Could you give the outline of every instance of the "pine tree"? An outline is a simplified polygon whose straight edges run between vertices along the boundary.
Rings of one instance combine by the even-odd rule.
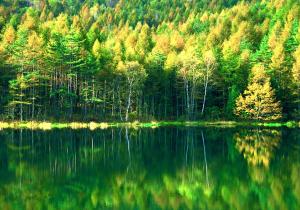
[[[241,95],[237,98],[236,105],[235,113],[238,117],[247,119],[264,120],[279,120],[282,116],[281,111],[281,107],[280,102],[277,102],[275,98],[275,93],[271,86],[270,79],[266,73],[264,67],[260,64],[256,64],[252,69],[252,77],[248,86],[243,95]]]

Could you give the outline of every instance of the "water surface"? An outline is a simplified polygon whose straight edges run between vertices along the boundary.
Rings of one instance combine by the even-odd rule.
[[[0,132],[0,209],[79,209],[214,209],[218,210],[231,209],[253,210],[258,209],[300,209],[300,134],[299,129],[222,128],[198,128],[165,127],[153,129],[149,128],[136,130],[132,129],[82,130],[61,130],[41,131],[19,130],[5,130]]]

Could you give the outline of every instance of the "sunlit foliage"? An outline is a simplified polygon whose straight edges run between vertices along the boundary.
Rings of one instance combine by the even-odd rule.
[[[251,80],[252,76],[251,69],[259,64],[263,66],[271,87],[263,91],[276,101],[281,101],[282,115],[277,108],[268,113],[268,117],[247,117],[261,120],[294,119],[300,119],[299,78],[299,45],[300,41],[299,10],[298,0],[258,1],[219,0],[215,1],[155,1],[91,0],[83,1],[75,0],[61,1],[53,0],[33,1],[15,0],[11,1],[5,0],[0,2],[0,53],[1,83],[0,113],[2,119],[43,120],[61,119],[66,120],[160,120],[183,119],[187,120],[212,119],[230,119],[235,118],[234,112],[239,95],[251,87],[258,89]],[[132,78],[137,82],[132,86],[128,80],[131,69],[137,69]],[[139,64],[135,68],[130,64]],[[22,89],[20,83],[26,85]]]

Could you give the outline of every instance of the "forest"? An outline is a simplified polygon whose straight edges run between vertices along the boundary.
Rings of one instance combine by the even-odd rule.
[[[198,120],[265,120],[270,121],[285,120],[300,120],[300,0],[126,0],[0,0],[0,120],[52,120],[105,121]]]

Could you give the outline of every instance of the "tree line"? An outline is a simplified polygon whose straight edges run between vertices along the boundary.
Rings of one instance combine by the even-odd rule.
[[[238,118],[264,120],[291,119],[300,120],[300,14],[298,0],[246,1],[176,1],[134,0],[129,1],[79,0],[58,1],[54,0],[31,1],[17,0],[9,1],[5,0],[0,3],[0,113],[3,120],[118,120],[122,121],[137,120],[172,120],[231,119]]]

